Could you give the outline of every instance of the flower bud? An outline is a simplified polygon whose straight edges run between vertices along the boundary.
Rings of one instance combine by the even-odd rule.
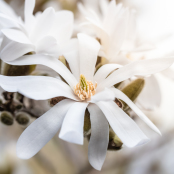
[[[8,125],[8,126],[13,125],[14,120],[13,116],[10,112],[6,111],[2,111],[0,115],[1,121],[3,124]]]
[[[32,73],[35,69],[36,65],[26,65],[22,66],[10,65],[6,63],[4,63],[3,66],[2,71],[2,75],[11,76],[19,76],[28,75]]]
[[[84,136],[86,136],[90,133],[91,127],[90,116],[90,114],[87,108],[85,112],[84,123]]]
[[[140,79],[137,79],[133,81],[125,87],[122,89],[122,92],[126,95],[134,102],[141,92],[144,87],[145,83],[145,80],[142,78],[138,78]],[[129,108],[127,104],[124,102],[123,101],[124,106],[123,109],[126,110]]]
[[[65,97],[61,96],[59,97],[55,97],[50,99],[49,102],[50,106],[52,107],[61,101],[67,98]]]
[[[27,126],[30,122],[30,115],[28,113],[24,112],[18,112],[16,115],[16,120],[18,123],[19,124],[25,126]]]
[[[121,149],[123,144],[121,140],[119,138],[113,131],[114,130],[110,130],[109,133],[109,137],[108,150],[120,150]]]

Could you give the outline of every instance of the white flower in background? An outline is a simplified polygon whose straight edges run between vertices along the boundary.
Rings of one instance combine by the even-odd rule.
[[[0,3],[0,28],[3,35],[3,40],[1,44],[1,49],[0,56],[2,60],[6,62],[8,61],[12,61],[30,52],[38,54],[47,55],[58,58],[59,55],[62,55],[62,49],[64,49],[69,41],[72,35],[73,27],[73,13],[69,11],[64,11],[66,10],[56,12],[52,7],[45,9],[43,13],[39,12],[34,16],[33,11],[35,4],[35,0],[26,0],[25,2],[24,19],[26,20],[22,21],[15,13],[5,2],[1,0]]]
[[[91,26],[94,31],[95,35],[100,41],[102,46],[99,55],[106,58],[109,62],[116,62],[116,58],[118,55],[121,49],[121,47],[125,39],[129,18],[129,10],[125,8],[123,8],[121,4],[117,5],[116,4],[115,0],[113,0],[109,2],[105,0],[101,0],[99,4],[101,9],[102,14],[97,11],[94,11],[88,7],[86,10],[83,5],[79,3],[79,9],[81,12],[86,18],[88,22],[84,24],[88,25],[92,25]]]
[[[102,46],[99,55],[107,60],[102,63],[116,63],[121,65],[125,65],[133,61],[146,59],[148,55],[155,49],[155,45],[153,42],[149,42],[145,40],[141,41],[137,32],[136,19],[136,12],[133,10],[129,10],[125,8],[120,4],[116,5],[116,1],[114,0],[110,2],[106,0],[95,0],[95,3],[88,2],[84,0],[84,7],[80,2],[79,9],[88,22],[84,22],[84,26],[90,26],[93,32],[95,37],[97,37],[100,41]],[[139,104],[140,102],[143,109],[151,110],[160,105],[161,101],[161,94],[160,90],[158,86],[158,82],[153,75],[152,77],[146,78],[146,83],[145,88],[142,92],[138,98]],[[148,96],[147,92],[150,90],[154,90],[154,95],[153,99],[148,100]],[[156,57],[152,56],[151,57],[155,58],[157,57],[162,58],[157,53]],[[154,83],[154,86],[150,85]]]
[[[47,112],[31,124],[22,134],[17,143],[17,154],[20,158],[27,159],[33,156],[61,129],[59,137],[69,142],[79,144],[83,144],[83,136],[84,114],[87,107],[89,111],[92,126],[88,154],[90,163],[95,169],[100,170],[103,164],[107,150],[109,138],[109,124],[124,144],[128,147],[138,146],[148,142],[149,140],[132,119],[114,102],[115,98],[120,99],[127,103],[146,124],[155,131],[160,134],[159,130],[156,127],[127,96],[117,89],[112,86],[133,76],[138,75],[144,76],[162,71],[170,66],[174,62],[173,58],[169,58],[156,60],[147,60],[137,61],[120,68],[120,66],[116,64],[109,64],[102,66],[95,74],[95,66],[100,45],[96,40],[84,34],[78,34],[78,50],[74,49],[65,55],[70,67],[71,73],[66,66],[62,66],[64,73],[61,74],[69,85],[56,78],[39,76],[24,76],[16,77],[0,76],[0,86],[5,90],[12,92],[19,92],[28,97],[37,100],[44,100],[56,97],[63,96],[67,98],[58,103]],[[24,56],[24,59],[13,61],[14,64],[22,65],[26,63],[29,64],[30,60],[29,56]],[[40,59],[41,56],[35,54],[35,59]],[[119,68],[110,75],[108,74],[118,68]],[[57,67],[57,71],[61,68]]]
[[[143,59],[144,52],[152,49],[155,47],[150,43],[142,42],[142,43],[138,41],[136,30],[135,11],[131,9],[131,11],[124,7],[120,4],[116,5],[116,1],[114,0],[110,2],[106,0],[96,0],[92,3],[87,2],[84,0],[84,7],[80,2],[78,5],[80,11],[88,22],[84,22],[84,26],[91,26],[91,29],[95,35],[100,41],[102,46],[99,55],[107,59],[111,63],[118,63],[123,65],[132,61],[133,60],[137,60]],[[96,8],[99,6],[101,8]],[[133,56],[130,55],[133,54]]]

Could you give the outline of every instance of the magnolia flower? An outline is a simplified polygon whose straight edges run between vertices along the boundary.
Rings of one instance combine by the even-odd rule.
[[[165,69],[173,63],[173,58],[137,61],[120,68],[118,64],[109,64],[102,66],[95,74],[95,66],[100,45],[96,40],[84,34],[78,34],[78,50],[74,49],[65,56],[70,66],[71,72],[65,66],[54,68],[58,65],[55,60],[54,64],[49,64],[51,68],[55,69],[66,80],[67,84],[57,78],[40,76],[24,76],[16,77],[0,76],[0,86],[5,90],[12,92],[19,92],[28,97],[37,100],[43,100],[61,96],[66,98],[55,105],[47,112],[31,124],[21,135],[17,143],[17,156],[23,159],[28,159],[35,155],[58,131],[61,128],[59,136],[62,139],[72,143],[83,144],[83,136],[84,114],[86,109],[89,110],[91,123],[91,136],[89,144],[88,154],[90,163],[95,169],[100,170],[104,162],[107,150],[109,138],[109,124],[124,144],[128,147],[138,146],[148,142],[149,138],[145,135],[131,118],[114,102],[115,98],[120,99],[127,103],[146,124],[155,131],[160,134],[159,130],[126,95],[112,86],[135,75],[142,75],[142,76],[156,73]],[[29,56],[25,56],[20,60],[13,61],[13,64],[31,64]],[[39,55],[35,55],[35,60],[43,59]],[[110,74],[114,70],[118,68],[119,69]]]
[[[110,63],[116,63],[121,65],[125,65],[133,61],[147,59],[145,58],[150,58],[150,54],[155,47],[153,43],[146,41],[141,41],[137,34],[136,19],[136,11],[132,10],[125,9],[121,4],[116,5],[115,0],[109,2],[106,0],[99,0],[94,2],[97,5],[86,3],[83,4],[85,5],[79,4],[79,9],[88,22],[84,23],[85,25],[90,26],[95,35],[100,41],[102,46],[98,55],[106,59],[102,62],[103,64]],[[145,88],[142,92],[138,99],[141,104],[142,108],[149,110],[153,109],[159,106],[161,102],[161,92],[158,86],[158,82],[153,75],[151,78],[146,78]],[[153,99],[148,99],[149,95],[148,94],[149,90],[154,91],[154,95]],[[155,57],[151,53],[151,57],[155,58],[157,57],[161,57],[157,53]],[[100,8],[100,12],[97,8],[98,4]]]
[[[96,36],[100,41],[102,46],[99,55],[107,59],[108,63],[117,63],[124,64],[128,63],[132,60],[143,59],[144,52],[153,49],[154,45],[150,43],[143,42],[139,42],[136,34],[136,30],[135,11],[133,10],[129,10],[126,8],[122,7],[122,3],[117,5],[115,0],[109,2],[106,0],[98,0],[98,4],[95,0],[95,5],[91,4],[91,7],[88,2],[84,7],[80,2],[78,5],[80,11],[88,22],[84,23],[85,27],[87,25],[91,27]],[[100,8],[100,12],[97,6],[97,4]]]
[[[99,6],[100,4],[101,11],[102,13],[96,12],[89,8],[85,9],[82,4],[79,4],[79,8],[81,12],[86,18],[88,22],[87,24],[92,26],[96,36],[100,41],[102,46],[99,55],[106,58],[109,62],[113,62],[113,58],[115,60],[119,53],[122,45],[125,39],[129,18],[129,10],[125,8],[123,8],[121,4],[117,5],[116,4],[115,0],[113,0],[109,2],[105,0],[101,0]]]
[[[62,54],[62,49],[65,49],[66,45],[69,41],[71,37],[73,29],[73,13],[69,11],[61,11],[57,12],[51,7],[46,9],[43,13],[39,12],[34,17],[33,11],[35,4],[35,0],[26,0],[25,3],[24,17],[24,21],[21,20],[21,18],[16,16],[14,11],[3,1],[0,1],[0,28],[3,35],[3,40],[1,45],[1,49],[0,56],[3,61],[12,61],[28,53],[48,55],[53,57],[57,57]]]

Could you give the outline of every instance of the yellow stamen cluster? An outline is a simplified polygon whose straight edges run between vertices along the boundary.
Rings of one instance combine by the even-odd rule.
[[[91,81],[87,81],[84,75],[80,75],[80,79],[78,84],[75,86],[74,87],[74,93],[82,100],[88,99],[89,98],[94,95],[96,91],[97,83],[94,85]]]

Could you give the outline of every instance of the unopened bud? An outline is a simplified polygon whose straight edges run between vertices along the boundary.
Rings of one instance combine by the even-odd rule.
[[[91,127],[90,116],[90,114],[87,108],[85,112],[84,123],[84,136],[86,136],[90,133]]]
[[[109,133],[109,137],[108,150],[120,150],[121,149],[123,144],[121,140],[119,138],[113,131],[114,130],[110,130]]]
[[[24,112],[18,112],[16,115],[16,120],[18,123],[19,124],[25,126],[27,126],[30,122],[30,115],[28,113]]]
[[[1,121],[3,124],[8,125],[8,126],[13,125],[14,120],[13,116],[10,112],[6,111],[2,111],[0,115]]]
[[[122,89],[122,92],[126,95],[134,102],[141,92],[144,87],[145,83],[145,80],[141,78],[140,78],[138,79],[137,79],[133,81],[125,87]],[[124,110],[127,110],[129,108],[127,104],[123,102],[124,106]]]
[[[50,99],[49,102],[50,106],[52,107],[61,101],[68,98],[61,96],[59,97],[55,97]]]
[[[2,74],[8,76],[19,76],[28,75],[30,74],[35,70],[36,66],[37,65],[28,65],[20,66],[14,65],[10,65],[6,63],[4,63],[3,66],[2,70]]]

